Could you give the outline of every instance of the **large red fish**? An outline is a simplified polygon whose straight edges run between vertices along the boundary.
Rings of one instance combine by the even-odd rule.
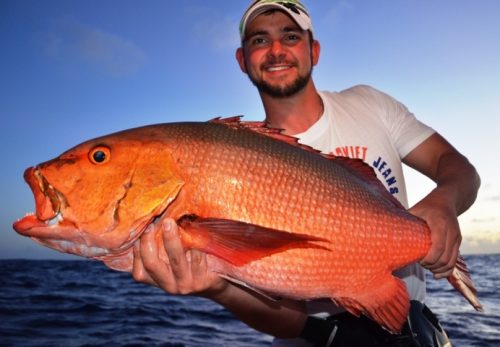
[[[114,269],[132,271],[132,246],[148,226],[161,216],[173,217],[182,227],[181,237],[186,248],[198,248],[210,254],[210,267],[225,277],[231,278],[270,294],[300,299],[330,298],[355,315],[366,314],[392,332],[400,331],[408,312],[409,300],[404,282],[392,275],[393,271],[422,258],[430,248],[430,232],[425,222],[409,213],[387,192],[370,167],[358,160],[324,156],[259,122],[240,122],[238,117],[200,123],[178,123],[148,126],[124,131],[85,142],[52,160],[26,170],[25,178],[33,191],[36,203],[36,214],[28,215],[14,224],[15,230],[46,246],[65,252],[101,260]],[[477,310],[481,307],[464,263],[460,260],[449,280]]]

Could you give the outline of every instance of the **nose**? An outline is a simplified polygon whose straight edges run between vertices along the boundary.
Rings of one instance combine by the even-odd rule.
[[[285,50],[284,52],[283,46],[280,40],[273,40],[270,47],[268,54],[273,57],[283,57],[285,54]]]

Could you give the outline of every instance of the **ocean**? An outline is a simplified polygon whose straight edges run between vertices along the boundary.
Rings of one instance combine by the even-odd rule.
[[[170,296],[157,288],[137,283],[127,274],[110,270],[98,262],[85,260],[67,261],[39,260],[0,260],[0,346],[205,346],[270,346],[271,337],[257,332],[239,322],[221,307],[205,299],[193,297]],[[500,346],[500,254],[469,256],[465,257],[479,292],[480,299],[485,308],[485,313],[478,313],[445,281],[428,280],[428,305],[438,316],[450,336],[454,346]]]

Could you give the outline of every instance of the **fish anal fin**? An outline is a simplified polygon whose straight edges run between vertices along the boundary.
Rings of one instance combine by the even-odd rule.
[[[368,284],[367,288],[372,288],[373,290],[366,290],[348,297],[337,297],[331,300],[343,307],[349,312],[358,317],[363,314],[372,319],[389,331],[393,333],[400,332],[407,318],[410,306],[409,296],[405,285],[403,281],[391,275],[379,276],[379,277]]]
[[[474,286],[464,259],[460,256],[459,256],[455,267],[451,275],[447,279],[454,288],[461,293],[474,308],[476,311],[483,312],[484,309],[477,296],[477,291]]]
[[[224,219],[210,218],[202,218],[190,215],[185,216],[178,220],[178,224],[182,228],[181,237],[185,248],[195,248],[225,260],[233,265],[241,266],[264,257],[290,249],[297,248],[312,248],[328,250],[328,248],[313,242],[329,242],[328,240],[308,235],[286,232],[248,223]]]

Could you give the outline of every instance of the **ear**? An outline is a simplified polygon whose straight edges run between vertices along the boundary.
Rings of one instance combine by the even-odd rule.
[[[246,65],[245,63],[244,52],[242,47],[240,47],[236,50],[236,54],[235,55],[239,65],[242,72],[247,73]]]
[[[313,40],[311,47],[311,51],[312,65],[315,66],[319,62],[320,50],[320,45],[319,41],[315,40]]]

